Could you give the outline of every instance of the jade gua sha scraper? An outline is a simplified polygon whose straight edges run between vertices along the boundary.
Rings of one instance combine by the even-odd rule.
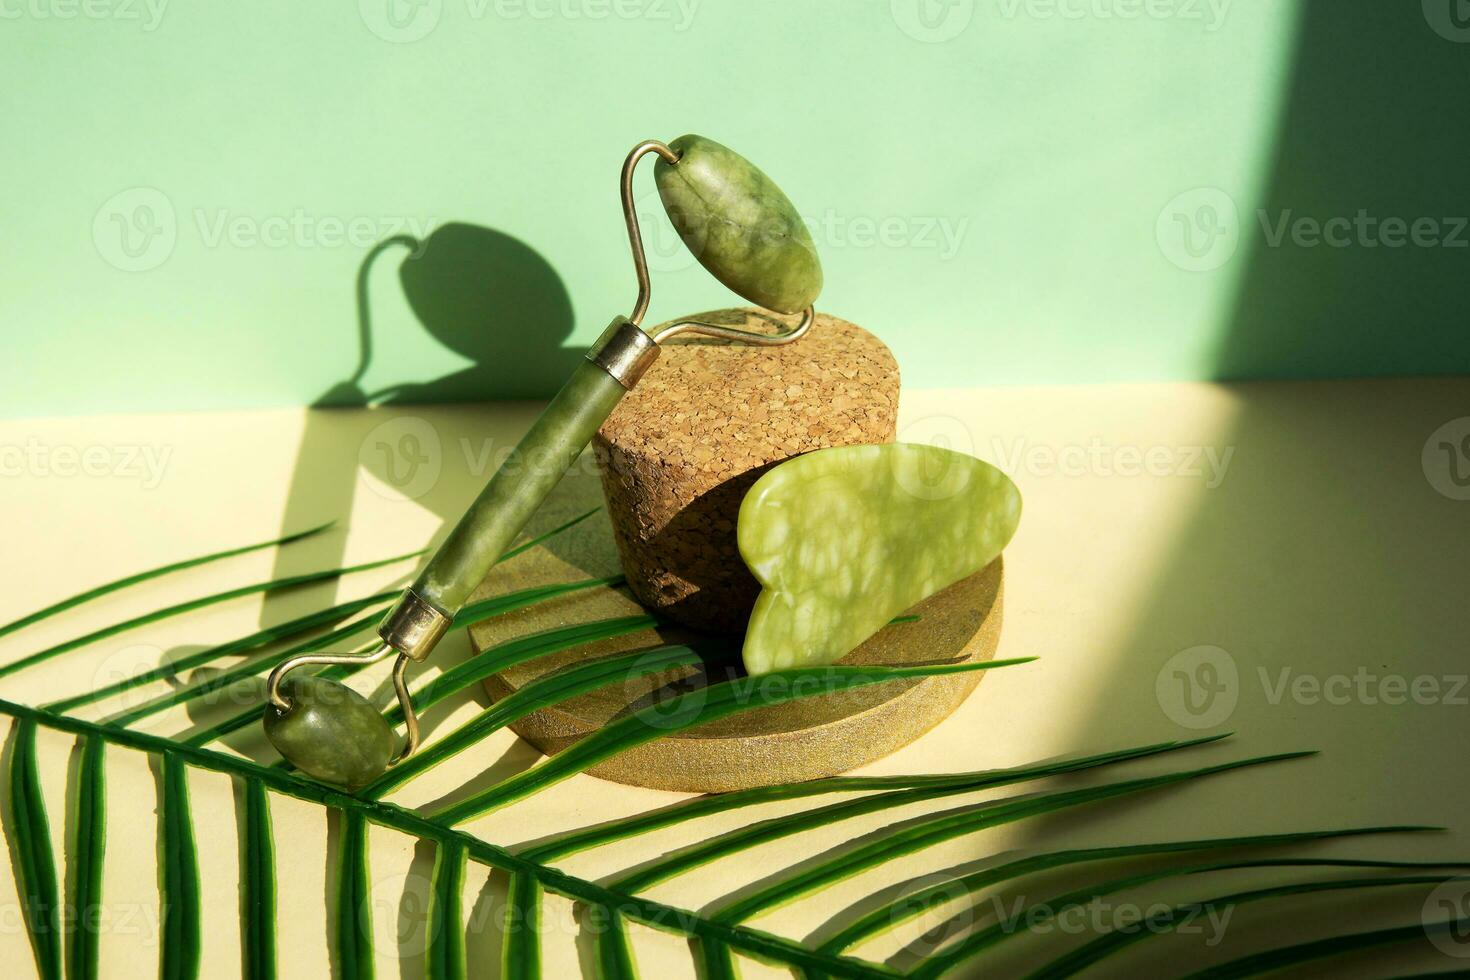
[[[621,199],[638,281],[637,301],[628,317],[616,317],[380,625],[378,642],[349,654],[309,654],[284,661],[270,674],[264,723],[267,736],[289,762],[315,778],[351,787],[367,783],[418,748],[418,723],[406,685],[407,664],[425,660],[471,595],[615,407],[659,355],[661,343],[679,334],[696,333],[758,345],[781,345],[797,340],[810,328],[823,276],[809,231],[787,197],[761,170],[728,148],[700,136],[685,135],[668,144],[648,140],[635,146],[623,164],[620,182]],[[777,313],[802,315],[799,323],[776,334],[762,334],[694,320],[674,321],[651,336],[640,327],[650,300],[650,283],[633,201],[632,176],[640,158],[656,153],[655,178],[662,201],[680,237],[709,272],[746,300]],[[406,742],[395,758],[393,732],[377,709],[362,696],[335,681],[292,671],[310,664],[364,664],[394,655],[393,684],[405,718]]]

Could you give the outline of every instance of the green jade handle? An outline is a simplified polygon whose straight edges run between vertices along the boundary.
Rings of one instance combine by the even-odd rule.
[[[451,618],[465,603],[499,557],[510,545],[627,391],[615,378],[590,361],[583,361],[478,496],[416,580],[412,590]]]
[[[623,316],[616,318],[493,476],[380,626],[379,632],[385,644],[418,662],[425,658],[502,554],[506,551],[625,394],[629,391],[659,352],[652,338]]]

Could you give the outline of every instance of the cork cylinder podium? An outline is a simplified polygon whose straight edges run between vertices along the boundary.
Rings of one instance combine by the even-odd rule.
[[[669,342],[636,389],[621,401],[593,439],[616,544],[629,587],[646,608],[697,630],[742,632],[760,588],[742,562],[736,546],[736,518],[743,495],[766,469],[781,461],[819,448],[894,441],[899,393],[899,368],[887,347],[871,333],[848,321],[818,312],[807,336],[799,344],[759,348],[699,337]],[[770,331],[770,320],[754,310],[731,309],[700,315],[700,319],[747,330]]]

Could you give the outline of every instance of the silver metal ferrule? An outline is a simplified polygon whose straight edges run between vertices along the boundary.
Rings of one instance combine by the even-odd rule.
[[[450,627],[452,619],[436,608],[411,589],[407,589],[394,604],[380,624],[378,632],[383,642],[401,654],[417,662],[424,661]]]
[[[588,360],[602,368],[626,389],[632,390],[659,355],[660,349],[654,339],[628,318],[618,315],[610,324],[585,355]]]

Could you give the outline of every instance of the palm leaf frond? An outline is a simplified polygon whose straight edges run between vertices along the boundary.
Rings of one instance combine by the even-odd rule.
[[[457,842],[448,842],[437,847],[430,882],[429,904],[426,917],[427,942],[426,959],[426,975],[429,980],[457,980],[466,976],[467,971],[465,950],[461,923],[466,854],[463,846]]]
[[[272,980],[276,975],[276,885],[274,843],[268,791],[259,780],[247,779],[243,781],[244,800],[242,836],[242,974],[249,980]]]
[[[100,915],[104,907],[102,899],[102,877],[106,843],[105,744],[100,737],[88,736],[80,741],[80,762],[75,810],[72,821],[75,830],[73,840],[75,865],[72,907],[77,911],[70,936],[69,976],[81,980],[99,976]]]
[[[369,840],[373,827],[413,839],[434,850],[424,917],[426,977],[466,977],[463,892],[470,863],[508,881],[500,965],[506,977],[540,977],[543,900],[550,894],[572,901],[593,931],[592,970],[600,977],[625,980],[638,974],[630,927],[634,922],[686,938],[706,978],[734,977],[738,955],[782,966],[804,977],[898,978],[899,970],[853,954],[855,946],[941,905],[1039,871],[1142,858],[1165,860],[1165,866],[1065,892],[1046,905],[1057,910],[1113,890],[1235,869],[1288,867],[1418,869],[1421,873],[1292,883],[1219,896],[1210,902],[1232,904],[1326,891],[1444,882],[1458,865],[1238,853],[1376,834],[1429,831],[1418,825],[1359,827],[1040,851],[931,884],[902,886],[874,908],[871,900],[831,918],[821,942],[799,941],[751,926],[748,920],[871,869],[987,828],[1310,755],[1286,752],[923,813],[868,837],[848,841],[702,912],[659,901],[645,894],[651,886],[777,839],[821,831],[840,821],[1013,784],[1105,768],[1203,746],[1224,736],[1159,743],[997,770],[922,775],[846,776],[699,798],[572,831],[513,850],[469,833],[464,823],[584,772],[615,753],[738,713],[854,687],[1023,664],[1034,658],[907,667],[807,667],[710,684],[631,711],[554,756],[433,812],[419,812],[384,797],[527,715],[639,674],[697,666],[700,651],[688,646],[662,646],[573,664],[542,676],[428,742],[418,755],[355,794],[212,746],[215,741],[258,720],[264,701],[191,734],[171,737],[139,731],[134,723],[262,674],[287,657],[347,641],[370,628],[393,594],[381,593],[341,603],[203,650],[114,684],[68,695],[38,708],[0,699],[0,713],[13,719],[7,815],[29,938],[42,976],[60,976],[63,968],[58,875],[35,757],[38,730],[78,737],[77,797],[69,811],[74,907],[84,910],[100,905],[107,811],[103,765],[109,748],[142,751],[158,761],[163,976],[194,977],[200,968],[200,873],[188,787],[194,769],[229,775],[239,786],[242,973],[256,979],[277,975],[276,872],[270,802],[274,794],[319,806],[339,823],[331,916],[335,972],[352,978],[373,976],[375,956]],[[411,694],[417,711],[476,691],[483,680],[513,665],[660,625],[651,615],[570,624],[511,639],[420,683]],[[814,806],[754,820],[598,882],[553,866],[552,861],[725,812],[808,799]],[[0,667],[0,677],[105,638],[232,598],[322,581],[406,557],[272,580],[184,602],[98,630]],[[1407,930],[1380,930],[1295,946],[1233,961],[1206,975],[1235,976],[1411,938]],[[620,579],[613,577],[529,588],[475,602],[455,618],[454,630]],[[94,722],[68,712],[199,667],[219,665],[221,671]],[[958,968],[1002,939],[993,926],[964,935],[920,962],[910,975],[925,980]],[[267,545],[253,545],[168,565],[83,593],[0,628],[0,636],[118,588]],[[1071,975],[1140,940],[1135,933],[1106,933],[1048,963],[1045,975]],[[77,928],[66,940],[69,973],[86,978],[98,974],[97,933]],[[593,509],[505,553],[503,560],[587,520]],[[1184,854],[1231,852],[1207,863],[1178,863]],[[337,665],[319,673],[341,679],[356,669]],[[285,537],[282,543],[320,533],[324,527]],[[391,724],[403,721],[397,708],[384,712]]]
[[[174,751],[164,750],[162,756],[160,891],[162,910],[162,958],[160,974],[165,980],[187,980],[198,975],[201,947],[201,913],[198,857],[193,828],[187,773],[183,759]]]
[[[338,578],[351,573],[370,570],[412,558],[424,553],[420,550],[353,566],[278,578],[231,589],[175,604],[113,624],[42,650],[0,667],[0,678],[115,635],[200,609],[245,596],[279,591]]]
[[[1203,970],[1191,973],[1185,980],[1231,980],[1260,975],[1290,967],[1377,947],[1450,935],[1461,936],[1470,934],[1470,918],[1459,918],[1406,926],[1360,932],[1282,947],[1243,957]],[[1452,970],[1423,976],[1463,976],[1466,971]]]
[[[1201,908],[1224,908],[1254,901],[1324,892],[1414,885],[1439,884],[1452,879],[1455,875],[1408,875],[1393,877],[1307,881],[1222,895],[1185,905],[1174,906],[1149,915],[1138,929],[1113,930],[1053,961],[1031,975],[1034,980],[1057,980],[1071,976],[1128,946],[1158,935],[1166,934]],[[922,976],[931,976],[933,972],[925,971]],[[1382,866],[1397,866],[1386,861]]]
[[[543,898],[541,883],[530,873],[513,873],[510,878],[503,922],[502,975],[507,980],[534,980],[541,976],[540,913]]]
[[[371,979],[374,974],[374,945],[371,914],[372,902],[368,852],[368,822],[365,814],[355,807],[341,811],[341,832],[334,914],[338,975]]]
[[[21,719],[14,732],[9,777],[11,833],[20,887],[22,910],[40,975],[47,980],[60,977],[62,965],[59,888],[47,813],[41,789],[36,756],[36,723],[34,719]]]
[[[337,523],[332,521],[319,526],[266,541],[236,547],[170,563],[117,579],[74,595],[0,626],[0,638],[52,616],[116,591],[176,572],[263,549],[293,543],[327,531]]]
[[[551,759],[434,815],[447,824],[459,823],[525,797],[580,772],[617,753],[663,736],[746,711],[879,683],[1012,666],[1032,662],[1036,657],[917,667],[828,667],[795,668],[729,681],[677,695],[658,706],[640,709],[586,736]]]

